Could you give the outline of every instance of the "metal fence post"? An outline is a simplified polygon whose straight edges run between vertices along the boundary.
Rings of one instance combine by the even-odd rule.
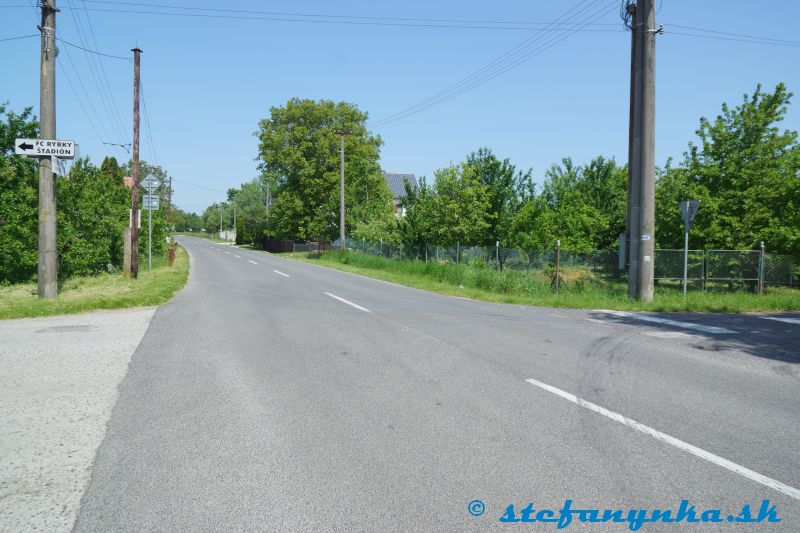
[[[764,290],[765,278],[764,274],[765,260],[765,245],[763,241],[761,241],[760,244],[759,272],[759,294],[762,295],[764,294]]]
[[[456,264],[459,265],[460,263],[460,241],[457,241],[456,254]]]
[[[557,240],[556,247],[556,263],[555,280],[556,292],[560,294],[560,240]]]

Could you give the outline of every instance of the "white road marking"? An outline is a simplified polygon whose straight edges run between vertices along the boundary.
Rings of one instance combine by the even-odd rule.
[[[225,253],[230,255],[230,252],[226,251],[225,252]]]
[[[793,324],[799,324],[800,326],[800,319],[777,317],[759,316],[759,318],[770,320],[783,322]]]
[[[236,254],[233,255],[237,258],[241,258],[242,257]]]
[[[247,261],[253,264],[256,264],[257,266],[258,263],[254,261],[250,260]]]
[[[273,272],[287,278],[291,277],[289,275],[277,270],[273,270]]]
[[[362,311],[369,313],[371,313],[371,311],[361,306],[335,295],[328,292],[325,292],[325,294],[335,299],[353,307]]]
[[[607,310],[599,310],[597,311],[615,316],[648,322],[658,323],[687,329],[691,329],[714,334],[734,334],[738,332],[730,330],[724,328],[693,323],[676,321],[648,315],[621,311]]]
[[[763,475],[702,449],[659,431],[569,393],[555,387],[530,378],[526,382],[561,397],[582,407],[588,409],[654,438],[698,457],[716,465],[722,467],[756,482],[781,492],[795,499],[800,500],[800,490]]]

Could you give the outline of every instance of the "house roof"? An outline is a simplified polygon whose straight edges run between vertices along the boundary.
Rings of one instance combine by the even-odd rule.
[[[405,184],[406,180],[410,183],[413,189],[417,189],[417,181],[414,174],[390,173],[384,173],[388,185],[392,193],[394,199],[402,198],[406,196]]]

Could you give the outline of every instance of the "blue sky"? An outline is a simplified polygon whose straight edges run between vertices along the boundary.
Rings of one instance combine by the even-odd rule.
[[[438,23],[439,27],[299,22],[229,18],[213,18],[110,12],[102,9],[158,11],[140,4],[187,5],[171,0],[142,0],[137,6],[77,0],[59,0],[58,31],[62,39],[110,54],[128,57],[136,44],[142,49],[142,79],[155,153],[143,127],[142,158],[162,165],[174,177],[175,205],[197,213],[224,195],[207,189],[225,190],[256,177],[257,121],[292,97],[351,101],[377,121],[436,94],[535,34],[530,23],[552,22],[579,2],[442,0],[393,2],[339,1],[195,1],[193,7],[369,17],[501,21],[500,30],[441,27],[466,24]],[[427,175],[485,145],[522,168],[533,168],[535,180],[541,181],[546,168],[566,155],[583,164],[598,154],[625,162],[627,146],[630,37],[619,19],[619,2],[587,0],[584,5],[608,8],[587,31],[577,32],[515,68],[447,102],[375,130],[384,140],[381,164],[385,170]],[[716,116],[723,100],[736,105],[760,83],[770,89],[783,80],[793,92],[800,93],[800,48],[683,36],[675,33],[697,32],[672,25],[796,41],[800,1],[778,0],[766,6],[742,0],[662,0],[658,20],[667,30],[657,40],[657,163],[662,166],[668,157],[680,159],[702,116]],[[129,154],[101,142],[130,143],[131,133],[132,63],[105,57],[93,72],[86,52],[61,44],[57,80],[57,128],[59,138],[74,139],[97,164],[107,153],[125,161]],[[1,42],[0,99],[18,111],[32,105],[38,114],[38,38]],[[0,39],[37,33],[32,0],[0,0]],[[783,125],[788,129],[800,130],[800,111],[795,103]],[[108,80],[105,102],[99,95]]]

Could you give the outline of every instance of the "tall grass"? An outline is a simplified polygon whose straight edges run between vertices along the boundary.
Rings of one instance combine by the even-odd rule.
[[[532,272],[512,270],[499,272],[485,267],[447,263],[400,260],[395,260],[345,250],[325,253],[321,255],[289,254],[294,258],[431,291],[489,301],[555,307],[631,310],[735,312],[754,311],[800,311],[800,291],[793,289],[772,288],[763,296],[742,292],[711,292],[691,291],[685,300],[678,288],[658,286],[653,302],[646,304],[627,298],[627,284],[599,279],[586,269],[564,269],[561,274],[565,282],[557,294],[553,286],[554,271],[546,269]]]

